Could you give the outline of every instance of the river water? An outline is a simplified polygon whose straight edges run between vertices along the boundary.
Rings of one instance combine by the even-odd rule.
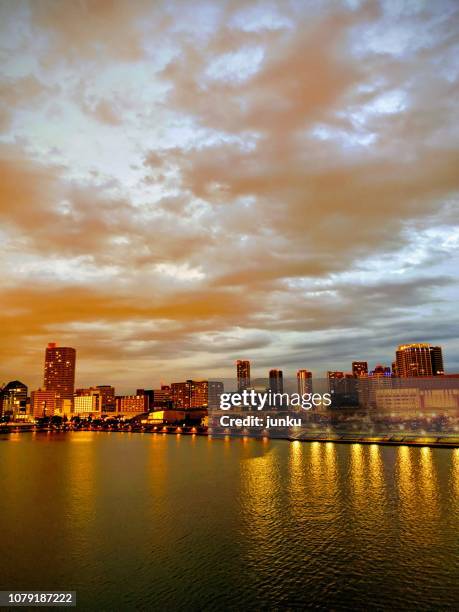
[[[14,434],[0,436],[0,512],[1,544],[0,589],[76,590],[79,610],[179,609],[198,610],[311,608],[322,609],[459,609],[459,450],[439,449],[210,438],[205,437],[93,432]]]

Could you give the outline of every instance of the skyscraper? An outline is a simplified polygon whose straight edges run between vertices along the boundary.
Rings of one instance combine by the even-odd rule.
[[[328,381],[329,391],[334,393],[341,388],[341,382],[345,376],[343,371],[327,371],[327,377]]]
[[[435,347],[431,346],[427,343],[413,343],[399,346],[396,352],[396,363],[397,375],[400,377],[414,377],[440,375],[444,374],[442,351],[441,347]]]
[[[220,397],[224,390],[224,386],[223,382],[217,381],[209,381],[208,386],[208,409],[217,409],[220,404]]]
[[[430,349],[431,354],[432,374],[435,376],[440,375],[444,375],[444,369],[442,352],[442,348],[438,346],[431,346]]]
[[[171,389],[169,385],[161,384],[160,389],[153,389],[154,399],[154,407],[162,408],[171,407],[172,398],[171,395]]]
[[[303,395],[312,392],[312,373],[305,369],[301,369],[297,371],[297,376],[298,394]]]
[[[358,404],[358,397],[357,388],[359,383],[356,379],[353,373],[346,373],[342,371],[328,371],[327,375],[329,392],[332,394],[332,406],[335,407],[350,406]],[[361,380],[365,380],[363,376]]]
[[[102,412],[115,412],[115,389],[110,385],[98,385],[97,388],[100,392],[102,401],[101,402],[101,408]]]
[[[75,348],[65,347],[57,347],[55,343],[49,343],[45,353],[44,378],[44,389],[48,391],[52,391],[56,392],[56,407],[59,411],[62,406],[62,402],[66,399],[73,403],[75,373],[76,353]]]
[[[237,381],[238,391],[242,391],[250,386],[250,361],[246,360],[238,360],[236,364],[237,366]]]
[[[172,383],[171,386],[171,397],[175,407],[179,409],[185,409],[207,407],[208,403],[208,381],[200,381],[188,380],[184,382]]]
[[[269,386],[270,390],[274,393],[283,393],[283,374],[282,370],[276,369],[271,369],[269,372]]]
[[[366,376],[368,373],[368,362],[364,361],[353,361],[352,364],[352,371],[353,375],[357,378],[361,376]]]

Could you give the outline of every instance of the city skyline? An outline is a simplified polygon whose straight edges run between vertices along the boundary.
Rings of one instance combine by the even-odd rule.
[[[340,3],[230,1],[224,2],[21,2],[0,2],[0,232],[2,243],[0,258],[0,381],[26,380],[32,389],[42,385],[38,365],[48,338],[58,338],[62,345],[79,347],[78,379],[88,386],[107,383],[126,391],[151,381],[225,376],[229,362],[250,358],[260,371],[311,369],[315,375],[356,359],[391,365],[396,344],[427,341],[444,347],[449,371],[459,371],[458,271],[459,267],[457,87],[459,68],[455,44],[458,20],[458,2],[408,3],[344,0]]]
[[[160,390],[164,385],[179,386],[184,384],[217,381],[214,377],[206,376],[199,378],[186,375],[183,382],[177,377],[167,378],[163,377],[158,381],[137,381],[135,387],[121,386],[121,394],[118,386],[110,382],[107,384],[98,382],[89,384],[76,379],[77,363],[77,350],[73,347],[64,347],[50,341],[45,348],[44,370],[41,378],[42,382],[36,387],[27,383],[26,387],[31,390],[56,393],[56,405],[60,407],[62,399],[73,399],[74,395],[92,395],[89,390],[118,389],[118,395],[134,396],[133,389],[144,392],[153,388]],[[321,378],[328,379],[342,376],[358,378],[366,376],[388,375],[406,377],[430,377],[440,375],[452,375],[457,373],[444,368],[443,348],[426,343],[405,343],[394,348],[395,359],[391,360],[391,366],[376,361],[373,369],[369,368],[368,361],[356,360],[346,364],[349,367],[338,370],[327,369],[321,376],[314,375],[314,368],[300,368],[285,377],[288,381],[296,379],[299,387],[308,388],[313,378]],[[271,368],[262,375],[260,367],[252,368],[253,360],[236,360],[232,367],[232,376],[220,377],[225,379],[233,378],[240,391],[251,387],[253,381],[260,381],[265,378],[271,389],[282,392],[285,369],[281,368]],[[19,378],[7,382],[0,379],[0,391],[15,383],[24,384]],[[418,365],[425,366],[426,354],[428,359],[430,370],[420,370]],[[436,370],[435,365],[440,365],[441,369]],[[408,360],[404,354],[412,356]],[[412,364],[408,367],[411,358]],[[143,383],[143,387],[138,386]]]

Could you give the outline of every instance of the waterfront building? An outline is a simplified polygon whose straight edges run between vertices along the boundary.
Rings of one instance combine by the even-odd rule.
[[[96,388],[99,390],[101,399],[101,410],[103,413],[110,412],[115,412],[115,388],[110,385],[98,385]]]
[[[171,387],[168,385],[163,385],[163,383],[159,389],[153,389],[153,406],[156,407],[170,408],[172,404],[171,391]]]
[[[381,389],[390,388],[392,381],[392,373],[390,367],[379,364],[369,373],[368,377],[360,377],[357,382],[358,404],[363,407],[369,407],[374,408],[376,405],[376,394]]]
[[[0,400],[0,415],[7,416],[14,420],[19,419],[23,419],[26,417],[27,405],[27,397],[28,389],[25,384],[17,380],[8,383],[2,390]]]
[[[276,369],[271,369],[269,372],[269,387],[272,393],[283,393],[283,374],[282,370]]]
[[[113,412],[115,408],[114,403],[114,388],[107,386],[95,386],[97,387],[80,388],[75,391],[74,404],[74,414],[101,414],[106,411],[107,400],[110,402],[111,412]]]
[[[246,360],[239,360],[236,362],[237,370],[237,381],[238,391],[242,391],[250,387],[250,361]]]
[[[224,390],[224,386],[223,382],[217,381],[208,381],[208,407],[214,409],[218,408],[220,404],[220,397]]]
[[[439,376],[444,375],[444,368],[442,350],[441,346],[430,346],[431,359],[432,369],[432,374],[435,376]]]
[[[133,416],[137,414],[142,414],[148,411],[148,397],[145,395],[128,395],[124,396],[116,396],[115,398],[116,414],[122,414],[128,416]]]
[[[368,362],[366,361],[353,361],[352,364],[352,373],[355,378],[368,375]]]
[[[144,423],[157,425],[176,424],[183,424],[186,418],[186,414],[185,410],[155,410],[150,412],[146,420],[141,422]]]
[[[146,396],[147,409],[150,410],[153,408],[154,404],[154,390],[152,389],[137,389],[136,391],[136,395],[142,395]]]
[[[332,396],[332,407],[340,407],[353,406],[358,404],[358,400],[357,381],[353,373],[346,373],[342,371],[327,371],[328,389]]]
[[[208,404],[208,381],[202,381],[188,380],[184,382],[172,383],[171,386],[171,397],[173,404],[176,409],[187,409],[203,407],[207,408]]]
[[[305,369],[301,369],[297,371],[297,382],[298,394],[303,395],[308,393],[312,393],[312,373]]]
[[[421,413],[433,413],[437,414],[443,412],[456,415],[459,413],[459,388],[454,388],[434,389],[422,388],[418,386],[406,386],[396,386],[377,389],[375,393],[375,409],[390,413],[402,413],[406,414]]]
[[[443,375],[444,371],[442,351],[441,347],[437,346],[432,346],[427,343],[414,343],[399,346],[396,352],[396,361],[397,375],[400,377],[409,377],[432,376]]]
[[[66,347],[59,347],[54,343],[49,343],[45,352],[44,377],[44,389],[48,391],[55,391],[57,400],[57,409],[62,409],[62,400],[67,399],[73,402],[76,358],[76,352],[74,348]]]
[[[51,417],[55,415],[58,410],[58,406],[62,404],[62,399],[56,391],[44,389],[39,389],[31,392],[31,413],[34,418]]]
[[[101,413],[101,397],[100,393],[77,393],[83,391],[79,389],[76,394],[74,398],[74,407],[73,411],[75,415],[79,416],[83,416],[96,415]]]

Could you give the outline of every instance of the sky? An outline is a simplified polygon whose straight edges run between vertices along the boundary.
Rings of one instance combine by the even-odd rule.
[[[265,375],[269,368],[279,368],[292,377],[298,368],[310,369],[317,376],[330,369],[349,370],[354,359],[390,365],[398,343],[429,342],[443,346],[446,371],[459,372],[459,175],[458,142],[459,4],[455,1],[230,1],[0,0],[0,383],[19,378],[33,389],[42,384],[44,349],[48,342],[77,348],[77,385],[114,384],[120,393],[164,382],[233,375],[235,359],[251,359],[254,374]]]

